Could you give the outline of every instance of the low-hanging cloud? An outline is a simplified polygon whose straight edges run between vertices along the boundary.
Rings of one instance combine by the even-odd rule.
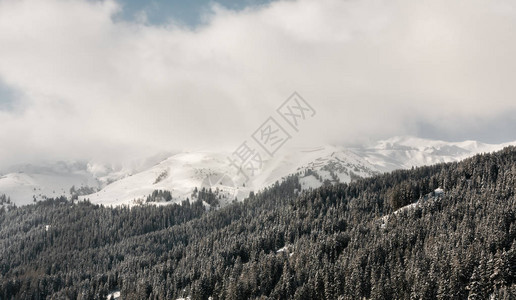
[[[450,139],[455,131],[463,135],[476,119],[490,119],[507,116],[507,112],[516,111],[516,85],[512,84],[516,76],[516,12],[511,1],[358,1],[322,0],[278,1],[268,5],[236,12],[214,5],[204,24],[194,29],[173,25],[154,25],[143,22],[114,21],[122,6],[113,1],[47,0],[0,0],[0,80],[16,91],[17,99],[13,109],[0,110],[0,166],[41,160],[72,159],[124,160],[163,151],[205,148],[234,148],[263,122],[294,91],[298,91],[318,112],[317,117],[295,137],[299,144],[348,143],[404,134],[425,134],[424,127],[440,128]]]

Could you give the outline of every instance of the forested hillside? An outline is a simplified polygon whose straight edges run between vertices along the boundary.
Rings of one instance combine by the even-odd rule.
[[[164,206],[145,206],[130,208],[108,208],[85,203],[73,204],[63,199],[49,200],[29,206],[0,210],[0,299],[105,299],[109,292],[120,290],[123,299],[174,299],[182,297],[199,299],[356,299],[516,299],[516,147],[510,147],[496,153],[479,155],[458,163],[443,164],[381,175],[347,184],[331,185],[303,193],[295,176],[241,202],[213,211],[206,211],[201,202]]]

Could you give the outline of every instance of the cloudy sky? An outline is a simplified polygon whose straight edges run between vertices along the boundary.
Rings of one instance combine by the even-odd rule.
[[[513,1],[395,1],[368,0],[230,1],[145,1],[27,0],[0,0],[0,167],[11,164],[73,159],[126,160],[163,151],[234,148],[251,134],[292,92],[297,91],[317,110],[317,115],[302,127],[294,142],[302,145],[359,143],[399,135],[410,135],[454,141],[472,139],[496,143],[516,140],[516,8]]]

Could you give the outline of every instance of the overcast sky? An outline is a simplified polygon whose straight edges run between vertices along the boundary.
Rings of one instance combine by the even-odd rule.
[[[516,141],[516,8],[513,1],[371,1],[313,0],[265,2],[203,1],[153,1],[143,5],[136,1],[116,1],[0,0],[0,166],[49,160],[88,159],[121,161],[164,151],[235,148],[255,130],[295,90],[312,105],[318,114],[301,128],[295,139],[296,144],[305,145],[358,143],[398,135],[412,135],[453,141],[471,139],[487,142]]]

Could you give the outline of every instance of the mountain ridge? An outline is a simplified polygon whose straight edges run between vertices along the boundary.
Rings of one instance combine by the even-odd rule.
[[[92,163],[78,162],[61,162],[39,166],[25,165],[11,167],[5,175],[0,176],[0,193],[9,196],[16,205],[23,205],[47,198],[64,196],[70,198],[87,199],[96,204],[113,205],[132,205],[142,203],[154,190],[166,190],[172,192],[172,202],[177,203],[196,196],[192,194],[196,188],[212,189],[224,205],[236,199],[241,200],[247,197],[251,192],[260,190],[291,174],[298,174],[303,189],[315,188],[327,183],[348,182],[360,177],[367,177],[389,171],[445,162],[458,161],[474,154],[499,150],[509,145],[516,145],[516,141],[502,144],[488,144],[475,141],[449,142],[406,136],[398,136],[360,147],[324,146],[297,148],[277,153],[274,157],[264,160],[262,167],[247,183],[234,167],[227,162],[232,153],[202,151],[184,152],[168,156],[162,155],[132,168],[115,167]],[[84,191],[96,191],[86,195]]]

